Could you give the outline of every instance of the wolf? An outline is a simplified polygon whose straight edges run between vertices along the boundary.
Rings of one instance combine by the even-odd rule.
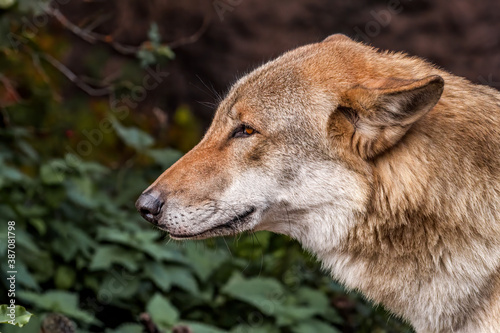
[[[218,107],[211,125],[200,143],[162,174],[137,200],[136,207],[145,219],[166,231],[175,239],[195,239],[231,235],[247,231],[266,230],[290,236],[315,255],[332,277],[410,322],[417,332],[500,333],[500,93],[493,88],[475,84],[447,72],[419,58],[400,53],[383,52],[342,35],[332,35],[323,41],[293,49],[238,80]]]

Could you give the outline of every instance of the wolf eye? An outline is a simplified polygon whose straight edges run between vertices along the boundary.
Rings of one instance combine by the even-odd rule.
[[[251,127],[247,125],[243,125],[234,130],[231,136],[234,138],[247,137],[252,135],[256,133],[256,130]]]

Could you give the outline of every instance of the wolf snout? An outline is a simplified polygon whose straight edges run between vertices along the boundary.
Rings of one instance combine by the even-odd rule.
[[[153,224],[158,224],[158,219],[162,210],[164,203],[159,197],[152,193],[142,193],[136,202],[135,205],[137,209],[144,219]]]

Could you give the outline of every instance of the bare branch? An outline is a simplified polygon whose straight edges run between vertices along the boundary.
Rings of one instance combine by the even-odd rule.
[[[88,29],[83,29],[74,24],[66,18],[59,9],[55,8],[49,6],[46,13],[52,16],[56,19],[65,27],[79,37],[92,44],[96,43],[97,41],[106,43],[110,45],[118,52],[127,55],[131,55],[137,53],[140,49],[140,47],[125,45],[117,42],[113,40],[112,36],[108,35],[104,35],[96,33]]]
[[[59,9],[49,6],[46,10],[47,14],[52,16],[60,22],[65,27],[76,35],[88,42],[93,44],[98,41],[109,45],[118,52],[125,55],[135,55],[141,48],[143,44],[136,46],[123,44],[114,40],[112,36],[99,34],[92,31],[100,22],[90,24],[87,28],[83,29],[71,22]],[[164,45],[171,48],[174,48],[193,43],[197,41],[206,31],[211,21],[211,15],[205,17],[200,28],[192,35]]]
[[[171,48],[174,48],[188,44],[194,43],[195,42],[205,33],[208,28],[209,24],[211,21],[211,15],[209,16],[205,16],[202,24],[200,28],[192,35],[188,37],[177,40],[172,42],[167,45]]]
[[[72,82],[84,91],[91,96],[95,96],[96,97],[109,95],[112,90],[110,86],[105,87],[97,89],[92,87],[86,83],[81,79],[74,73],[63,64],[56,59],[50,55],[46,54],[41,54],[39,55],[64,75]]]
[[[58,9],[50,6],[47,6],[46,13],[52,16],[58,20],[61,24],[72,32],[86,41],[90,43],[95,43],[98,39],[96,35],[89,31],[82,29],[68,20]]]

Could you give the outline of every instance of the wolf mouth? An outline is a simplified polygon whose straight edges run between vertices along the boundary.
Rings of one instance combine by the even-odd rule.
[[[197,233],[184,235],[184,234],[181,235],[169,233],[170,237],[177,239],[182,239],[193,238],[201,236],[205,234],[208,234],[221,229],[225,229],[229,228],[233,229],[233,226],[237,223],[245,223],[252,214],[256,211],[256,207],[251,207],[251,208],[239,215],[238,215],[227,222],[214,227]]]

